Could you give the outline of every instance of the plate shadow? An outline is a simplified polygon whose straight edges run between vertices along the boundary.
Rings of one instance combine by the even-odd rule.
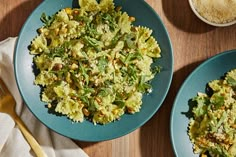
[[[24,23],[28,17],[32,12],[42,1],[43,0],[32,0],[34,1],[28,0],[15,7],[16,8],[12,7],[12,10],[5,15],[1,21],[0,19],[0,41],[5,39],[9,37],[13,37],[18,36],[19,33]]]
[[[210,31],[214,29],[216,28],[203,22],[199,19],[195,15],[190,8],[188,0],[184,0],[180,1],[176,0],[162,0],[162,5],[164,13],[168,20],[174,25],[180,29],[187,32],[198,33],[202,33]]]
[[[171,86],[166,98],[161,107],[158,111],[145,125],[141,127],[140,136],[140,146],[142,154],[143,157],[147,157],[145,156],[152,157],[161,156],[170,157],[174,157],[174,152],[172,148],[171,142],[170,131],[170,121],[172,106],[174,102],[175,97],[178,92],[179,89],[186,78],[202,61],[200,61],[191,64],[180,69],[174,73]]]

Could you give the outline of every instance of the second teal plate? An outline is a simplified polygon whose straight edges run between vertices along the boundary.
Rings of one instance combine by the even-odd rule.
[[[199,154],[193,154],[192,144],[188,136],[187,132],[189,120],[185,113],[189,111],[188,101],[192,98],[196,96],[199,91],[205,93],[205,88],[207,83],[212,80],[218,79],[230,70],[236,68],[236,50],[229,51],[223,52],[205,61],[192,72],[185,81],[179,91],[177,95],[172,109],[170,126],[171,128],[171,136],[172,144],[176,157],[199,157]]]

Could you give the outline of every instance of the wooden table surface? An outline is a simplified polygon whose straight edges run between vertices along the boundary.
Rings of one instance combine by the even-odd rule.
[[[75,141],[89,156],[94,157],[154,157],[158,156],[163,157],[173,157],[174,155],[171,144],[169,123],[171,110],[175,96],[184,80],[191,72],[195,68],[206,59],[223,51],[232,49],[236,49],[236,25],[228,27],[222,28],[213,27],[206,24],[199,20],[191,11],[187,0],[177,1],[179,0],[145,0],[159,15],[163,21],[169,33],[171,39],[174,52],[174,69],[173,80],[168,94],[162,106],[159,110],[145,125],[131,133],[123,137],[108,141],[95,143]],[[26,19],[33,10],[40,4],[42,0],[1,0],[0,5],[0,41],[11,36],[17,36]]]

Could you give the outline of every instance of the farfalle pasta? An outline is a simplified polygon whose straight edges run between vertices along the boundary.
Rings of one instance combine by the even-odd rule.
[[[192,111],[193,116],[189,123],[189,127],[188,134],[193,145],[194,153],[198,153],[202,156],[209,156],[236,157],[236,69],[231,69],[233,70],[228,71],[225,75],[219,79],[213,80],[208,83],[208,92],[204,93],[200,93],[191,100],[196,103],[194,104]]]
[[[55,15],[49,16],[42,14],[41,20],[45,23],[42,27],[38,29],[38,34],[32,41],[30,48],[30,53],[34,56],[33,60],[39,71],[35,79],[35,84],[42,86],[42,93],[41,97],[49,109],[66,116],[74,122],[81,122],[85,119],[89,119],[95,124],[106,124],[120,119],[123,114],[128,113],[133,114],[140,111],[142,103],[142,97],[144,93],[151,92],[151,87],[150,82],[160,70],[160,67],[151,67],[154,58],[161,58],[161,50],[155,38],[151,36],[152,30],[142,26],[135,26],[132,24],[136,18],[129,16],[126,12],[122,12],[121,7],[115,7],[113,0],[101,0],[99,3],[95,0],[79,0],[80,8],[65,8],[57,12]]]

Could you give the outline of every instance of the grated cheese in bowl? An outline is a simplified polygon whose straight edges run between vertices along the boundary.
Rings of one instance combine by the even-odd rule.
[[[189,0],[191,8],[192,8],[194,12],[197,16],[201,16],[200,19],[201,19],[209,24],[217,26],[224,26],[234,24],[236,23],[236,0]]]

